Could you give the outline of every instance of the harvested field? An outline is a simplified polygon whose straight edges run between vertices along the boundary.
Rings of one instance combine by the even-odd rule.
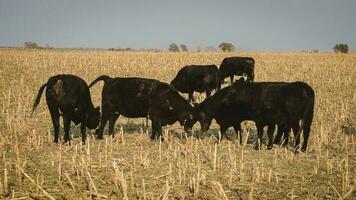
[[[28,50],[1,49],[0,54],[0,152],[2,152],[0,164],[0,198],[69,199],[88,199],[92,197],[96,199],[296,199],[356,199],[356,54],[243,52],[227,53],[170,53],[91,51]],[[43,97],[34,115],[30,116],[31,106],[39,88],[50,76],[61,73],[77,74],[89,83],[97,77],[104,74],[112,76],[137,76],[158,79],[165,82],[170,82],[182,66],[189,64],[215,64],[219,66],[223,58],[235,55],[250,56],[256,59],[255,81],[305,81],[313,87],[316,93],[315,112],[307,152],[295,155],[291,146],[286,149],[275,145],[272,150],[255,151],[251,143],[256,136],[254,122],[243,123],[244,136],[246,140],[243,145],[225,140],[216,145],[214,138],[219,131],[215,122],[208,134],[199,139],[185,135],[178,123],[164,129],[165,142],[151,141],[142,127],[143,119],[131,119],[120,117],[116,125],[116,136],[113,140],[105,129],[104,135],[105,139],[100,141],[90,137],[86,145],[81,145],[80,128],[72,125],[71,132],[74,138],[71,146],[53,143],[53,134],[50,116]],[[102,82],[91,89],[91,93],[95,106],[100,105]],[[203,99],[205,95],[199,95],[199,99]],[[200,128],[196,123],[195,130]],[[232,128],[228,133],[233,134]]]

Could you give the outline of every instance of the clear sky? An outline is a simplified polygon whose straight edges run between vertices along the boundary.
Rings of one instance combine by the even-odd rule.
[[[217,46],[224,41],[233,43],[238,49],[246,50],[277,51],[294,51],[318,49],[324,51],[330,51],[336,43],[347,43],[351,49],[356,50],[356,0],[213,0],[89,0],[0,0],[0,46],[22,46],[25,41],[34,41],[43,46],[47,44],[54,47],[88,47],[92,48],[129,47],[137,49],[144,48],[158,48],[167,50],[169,43],[186,44],[190,50],[198,47]]]

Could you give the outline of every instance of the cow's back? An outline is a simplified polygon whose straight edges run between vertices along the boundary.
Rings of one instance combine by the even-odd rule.
[[[224,58],[219,68],[220,78],[223,79],[229,76],[238,75],[240,76],[244,74],[247,74],[252,80],[253,82],[254,76],[254,69],[255,61],[253,58],[249,57],[226,57],[228,58]]]
[[[278,124],[287,122],[286,119],[296,120],[301,119],[303,114],[305,110],[308,97],[307,93],[309,93],[305,83],[297,82],[298,83],[276,82],[268,82],[246,83],[240,83],[235,84],[240,86],[235,87],[236,93],[242,101],[248,103],[253,111],[253,118],[268,122],[269,123],[274,123]]]
[[[46,96],[47,100],[56,101],[59,105],[63,107],[68,105],[76,107],[87,107],[90,102],[90,95],[88,86],[86,82],[82,79],[80,77],[68,74],[62,74],[60,75],[54,76],[49,79],[47,83]]]
[[[115,78],[105,83],[102,93],[102,102],[103,106],[107,106],[115,112],[117,112],[127,117],[133,117],[131,118],[140,117],[146,117],[149,106],[151,95],[154,91],[156,86],[159,82],[157,80],[140,78],[132,77],[134,78]]]
[[[207,90],[212,90],[216,88],[219,82],[219,73],[218,69],[216,65],[189,65],[184,67],[177,73],[176,77],[172,80],[171,84],[179,91],[184,93],[188,93],[193,91],[200,92],[204,92]]]

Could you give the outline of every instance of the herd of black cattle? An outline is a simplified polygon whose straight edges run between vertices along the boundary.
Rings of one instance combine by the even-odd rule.
[[[253,120],[257,126],[258,139],[255,148],[260,150],[264,127],[267,126],[268,142],[267,148],[271,149],[274,143],[279,144],[283,135],[283,145],[288,145],[289,135],[293,129],[295,141],[295,152],[299,149],[301,132],[303,132],[304,139],[300,149],[306,151],[313,115],[315,94],[312,88],[304,82],[254,82],[255,59],[248,57],[229,57],[224,59],[219,68],[215,65],[192,65],[183,67],[170,84],[151,79],[132,77],[120,77],[114,78],[104,75],[99,77],[88,86],[84,80],[74,75],[64,74],[53,76],[45,84],[41,86],[33,106],[32,114],[39,103],[43,92],[46,87],[45,95],[54,130],[54,142],[59,143],[59,116],[63,116],[64,136],[64,142],[70,142],[69,130],[71,121],[77,125],[81,122],[82,143],[86,142],[86,127],[97,130],[95,132],[98,139],[103,139],[103,132],[105,125],[109,120],[109,134],[114,136],[114,125],[120,115],[130,118],[149,118],[152,122],[152,128],[151,139],[155,140],[161,138],[162,132],[162,126],[170,125],[178,121],[186,132],[191,132],[195,123],[199,122],[203,132],[208,131],[213,118],[219,124],[222,138],[227,137],[226,132],[229,127],[233,127],[239,136],[240,144],[242,141],[241,122],[245,120]],[[89,89],[99,81],[103,81],[101,113],[99,107],[94,108]],[[206,92],[207,97],[202,103],[192,105],[194,92]],[[226,77],[230,77],[231,85],[221,89],[221,85]],[[234,75],[245,76],[246,80],[241,78],[233,83]],[[178,93],[189,93],[189,102]],[[278,129],[276,137],[272,137],[277,124]],[[215,94],[211,96],[212,90],[216,90]]]

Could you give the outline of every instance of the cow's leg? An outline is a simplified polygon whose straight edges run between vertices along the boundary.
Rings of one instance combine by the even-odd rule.
[[[104,112],[103,111],[103,115],[102,115],[99,128],[96,130],[97,138],[98,139],[103,139],[103,131],[106,124],[109,118],[108,113]]]
[[[115,134],[114,129],[115,123],[120,115],[115,114],[113,115],[109,118],[109,135],[112,135],[113,138]]]
[[[310,131],[310,126],[305,126],[304,124],[303,131],[303,136],[304,136],[303,140],[303,144],[301,150],[303,152],[305,152],[307,148],[307,145],[309,137]]]
[[[81,119],[82,117],[81,125],[80,129],[81,129],[82,140],[82,144],[85,144],[86,142],[86,129],[88,118],[88,116],[89,118],[88,113],[84,113],[86,114],[82,114],[82,115]]]
[[[280,144],[281,139],[283,134],[285,131],[284,126],[282,126],[278,125],[278,130],[275,138],[274,139],[274,144]]]
[[[65,114],[63,114],[63,118],[64,134],[64,143],[65,143],[69,142],[70,145],[70,136],[69,133],[70,129],[70,125],[71,119],[69,115]]]
[[[282,146],[284,147],[288,147],[287,146],[289,143],[289,138],[291,130],[291,128],[289,127],[285,129],[284,130],[284,134],[283,132],[284,140]]]
[[[193,92],[189,92],[188,94],[189,100],[189,102],[193,103],[194,101]]]
[[[293,125],[292,128],[292,129],[295,136],[299,131],[299,127],[300,128],[298,123],[297,123]],[[285,143],[286,146],[289,142],[289,134],[285,136],[285,141],[286,145]]]
[[[231,84],[233,84],[234,75],[232,75],[231,74],[230,79]]]
[[[231,140],[227,137],[226,132],[228,128],[223,126],[221,126],[220,129],[221,138],[217,138],[219,139],[219,143],[223,138],[224,137],[225,137],[229,140]]]
[[[59,137],[59,119],[60,115],[58,109],[58,107],[53,104],[51,104],[51,102],[47,100],[47,102],[48,108],[50,113],[53,126],[54,132],[54,143],[58,143]]]
[[[269,123],[267,132],[268,136],[268,140],[269,138],[267,149],[272,149],[273,147],[273,136],[275,128],[275,124],[270,124]]]
[[[299,148],[300,142],[300,137],[301,129],[300,129],[296,132],[292,131],[294,132],[295,148],[295,152],[297,152]]]
[[[162,127],[159,119],[157,118],[152,118],[152,130],[151,139],[154,140],[160,139],[158,138],[161,136],[162,132]]]
[[[236,134],[238,137],[239,135],[240,145],[242,145],[242,141],[243,135],[242,137],[241,127],[240,123],[238,123],[233,126]]]
[[[262,146],[263,129],[264,128],[263,124],[259,123],[256,122],[257,131],[258,135],[258,139],[256,143],[255,148],[256,150],[260,150]]]

